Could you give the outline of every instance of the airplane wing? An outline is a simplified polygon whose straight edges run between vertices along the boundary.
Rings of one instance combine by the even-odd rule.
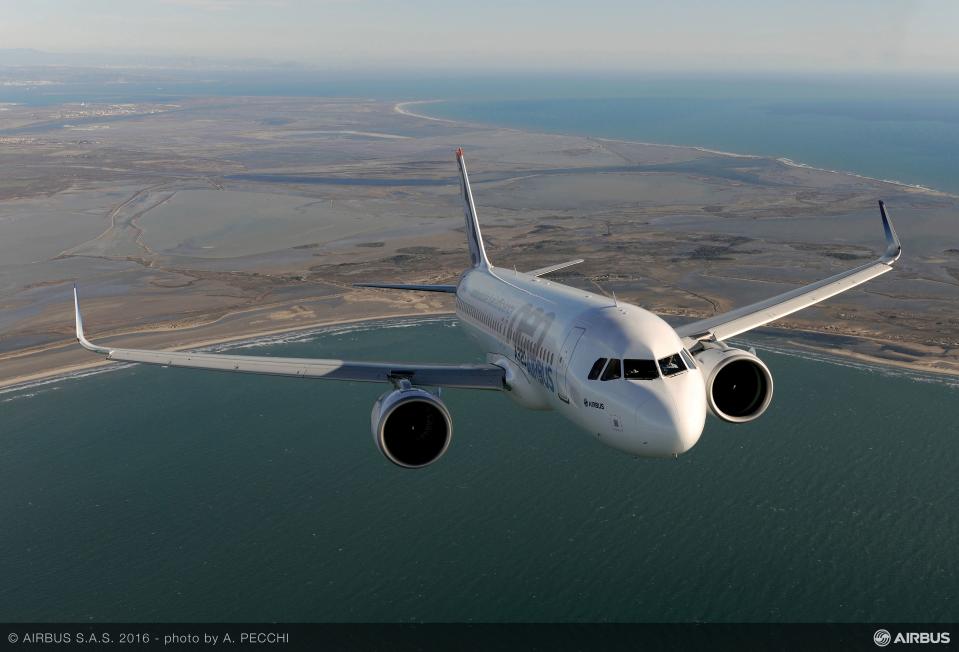
[[[889,271],[901,255],[901,245],[893,225],[886,212],[884,203],[880,200],[879,205],[884,229],[887,247],[883,255],[874,261],[819,281],[754,304],[739,308],[720,315],[681,326],[675,330],[690,346],[697,341],[708,339],[724,340],[776,320],[841,293]]]
[[[457,285],[441,285],[419,284],[400,284],[378,283],[356,283],[352,287],[369,288],[390,289],[411,290],[431,292],[451,293],[455,294],[457,290]]]
[[[74,291],[77,341],[86,349],[105,356],[109,360],[246,373],[365,382],[393,382],[405,379],[415,386],[420,386],[504,390],[505,369],[491,364],[430,364],[375,362],[353,362],[333,359],[289,358],[175,351],[162,351],[106,347],[94,344],[85,338],[76,287]]]
[[[556,264],[526,272],[530,276],[538,277],[566,268],[584,262],[584,259],[576,259]]]

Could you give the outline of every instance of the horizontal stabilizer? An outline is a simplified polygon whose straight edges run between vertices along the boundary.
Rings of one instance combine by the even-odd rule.
[[[568,267],[584,262],[584,259],[576,259],[541,268],[527,272],[528,275],[536,277],[542,276]]]
[[[456,293],[457,289],[457,285],[441,285],[419,284],[395,284],[373,283],[361,283],[353,285],[356,287],[388,289],[410,290],[430,292]]]

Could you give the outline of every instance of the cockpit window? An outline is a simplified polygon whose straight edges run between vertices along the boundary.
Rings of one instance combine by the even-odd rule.
[[[687,368],[682,358],[679,353],[658,360],[658,363],[664,377],[666,377],[685,371]]]
[[[680,353],[688,368],[691,369],[695,369],[696,365],[691,355],[686,349],[682,349]]]
[[[605,381],[613,380],[621,378],[621,368],[620,359],[610,359],[600,380]]]
[[[588,380],[596,380],[600,375],[607,361],[607,358],[599,358],[594,364],[591,369],[588,375]]]
[[[658,378],[659,374],[656,362],[652,360],[626,359],[624,362],[624,378],[631,380],[652,380]]]

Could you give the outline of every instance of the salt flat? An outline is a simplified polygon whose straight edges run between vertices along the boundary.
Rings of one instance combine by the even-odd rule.
[[[121,115],[92,110],[81,125],[104,128],[80,132],[63,126],[58,107],[9,107],[0,120],[0,383],[94,361],[72,345],[71,286],[77,280],[84,295],[90,334],[133,345],[182,346],[354,318],[452,310],[449,299],[354,289],[350,284],[364,280],[451,281],[467,260],[452,150],[465,146],[491,257],[500,265],[532,268],[580,256],[587,262],[557,275],[557,280],[608,293],[676,318],[709,315],[845,269],[878,254],[883,244],[875,200],[886,199],[906,248],[896,272],[780,323],[819,348],[830,335],[838,349],[942,371],[959,371],[959,236],[953,226],[959,204],[954,196],[797,166],[768,158],[732,156],[697,149],[528,132],[429,119],[395,111],[390,102],[304,98],[214,98],[129,108]]]

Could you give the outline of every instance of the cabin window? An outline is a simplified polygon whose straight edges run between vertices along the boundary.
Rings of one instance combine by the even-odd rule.
[[[696,365],[691,354],[684,348],[680,353],[688,368],[691,369],[695,369]]]
[[[603,369],[607,361],[607,358],[599,358],[594,364],[591,369],[588,375],[588,380],[596,380],[599,376]]]
[[[631,380],[652,380],[659,378],[659,373],[656,362],[652,360],[628,359],[624,361],[624,378]]]
[[[613,380],[621,378],[621,366],[620,359],[610,359],[602,375],[601,380],[606,381]]]
[[[679,353],[663,358],[658,361],[663,376],[666,377],[685,371],[686,367]]]

